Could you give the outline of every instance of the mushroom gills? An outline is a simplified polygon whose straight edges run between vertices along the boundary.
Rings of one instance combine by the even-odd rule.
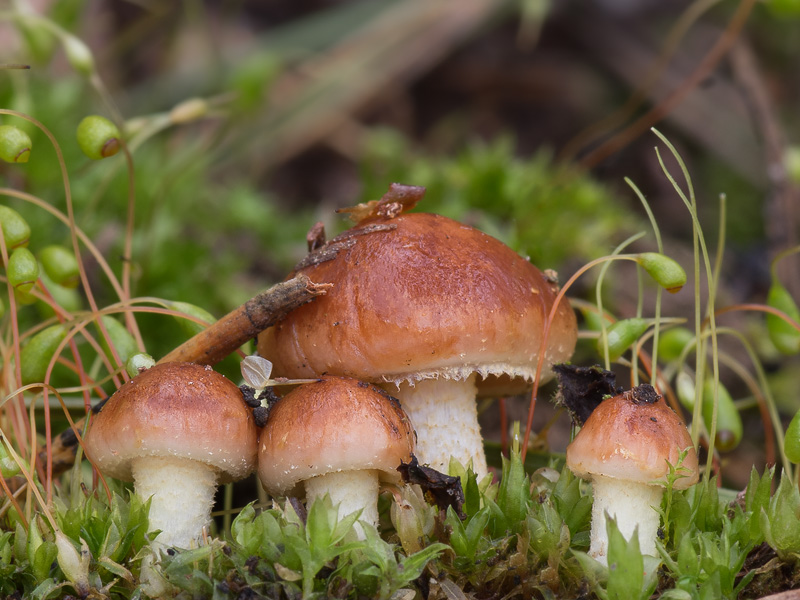
[[[591,538],[589,554],[603,564],[607,564],[608,545],[607,522],[607,515],[616,519],[619,531],[626,540],[630,540],[637,526],[640,550],[643,555],[657,556],[655,542],[660,521],[660,515],[657,511],[660,505],[664,490],[662,486],[637,483],[604,476],[593,475],[592,480],[593,497]]]

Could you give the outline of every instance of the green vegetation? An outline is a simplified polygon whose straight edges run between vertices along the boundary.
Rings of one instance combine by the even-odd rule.
[[[681,468],[676,464],[662,503],[657,557],[646,556],[609,521],[609,568],[588,556],[593,489],[564,466],[563,450],[517,425],[510,448],[489,455],[498,475],[481,480],[458,463],[452,463],[464,500],[443,504],[419,486],[388,486],[381,498],[381,522],[360,540],[353,528],[357,513],[340,520],[328,497],[307,507],[295,500],[271,501],[252,479],[224,489],[207,543],[192,549],[165,549],[157,568],[177,598],[379,598],[383,599],[540,598],[753,598],[800,586],[800,411],[796,390],[800,311],[782,267],[799,249],[786,248],[774,258],[763,297],[732,302],[723,262],[729,220],[748,228],[724,198],[709,204],[693,187],[704,175],[692,173],[667,137],[657,132],[649,139],[659,147],[649,160],[662,169],[660,183],[674,193],[671,213],[687,216],[690,258],[671,256],[645,193],[613,190],[576,163],[562,162],[548,149],[523,158],[510,134],[483,141],[445,139],[446,153],[395,128],[359,126],[346,120],[338,126],[358,129],[356,150],[331,138],[327,143],[352,159],[359,187],[348,187],[348,204],[380,198],[394,180],[428,189],[417,210],[446,214],[492,234],[538,265],[559,270],[562,289],[582,319],[575,363],[615,369],[626,387],[651,380],[688,423],[704,469],[699,483],[684,491],[671,488]],[[76,37],[86,9],[80,0],[57,1],[48,15],[32,12],[22,0],[0,9],[0,20],[32,71],[0,65],[0,285],[0,352],[3,356],[0,441],[0,598],[148,598],[143,575],[150,569],[148,503],[134,495],[130,485],[103,478],[83,457],[80,440],[69,438],[78,458],[63,473],[53,445],[58,436],[136,373],[145,353],[160,358],[260,291],[284,278],[306,253],[306,233],[317,219],[336,230],[346,226],[296,192],[289,201],[262,183],[284,154],[296,155],[365,84],[361,62],[336,62],[346,43],[364,43],[385,61],[399,53],[390,36],[347,37],[391,21],[398,36],[411,10],[390,2],[354,2],[279,29],[245,59],[219,55],[220,70],[199,78],[189,64],[184,85],[164,85],[179,73],[156,69],[123,93],[108,89],[104,47]],[[759,461],[744,465],[744,483],[730,473],[743,467],[735,453],[750,437],[760,444]],[[241,357],[253,351],[250,343],[217,367],[239,384]],[[298,82],[317,65],[308,57],[329,59],[331,71],[304,87]],[[276,102],[265,117],[259,107],[292,89],[302,87],[287,105]],[[792,19],[789,2],[770,2],[773,14]],[[668,302],[682,287],[690,312]],[[339,193],[334,176],[323,187],[331,204]],[[394,41],[407,49],[427,37]],[[495,439],[511,429],[503,419]]]

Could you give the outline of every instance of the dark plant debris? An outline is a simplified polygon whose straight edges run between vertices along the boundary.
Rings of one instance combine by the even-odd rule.
[[[569,364],[560,364],[553,367],[557,377],[559,388],[555,399],[556,405],[563,405],[569,412],[574,423],[582,426],[593,411],[605,398],[616,395],[622,392],[622,388],[615,385],[615,373],[603,370],[600,366],[582,367]]]
[[[407,463],[402,463],[397,469],[400,473],[405,483],[420,485],[424,492],[427,500],[438,507],[441,511],[446,511],[451,506],[462,520],[466,518],[463,508],[465,500],[460,478],[446,475],[432,468],[419,465],[417,457],[412,454],[411,461]]]

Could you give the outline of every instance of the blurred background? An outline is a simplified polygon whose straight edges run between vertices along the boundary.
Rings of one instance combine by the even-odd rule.
[[[132,294],[192,302],[218,317],[285,276],[306,252],[305,232],[317,221],[325,222],[329,237],[348,226],[333,210],[380,197],[394,181],[427,187],[427,196],[417,209],[459,218],[501,239],[542,268],[556,269],[563,283],[588,260],[608,254],[632,233],[647,232],[632,249],[657,249],[648,215],[624,178],[630,178],[648,199],[668,253],[690,271],[693,241],[691,216],[661,168],[655,146],[685,190],[680,170],[648,128],[655,125],[677,147],[693,179],[700,219],[712,255],[720,238],[720,193],[728,198],[718,306],[764,301],[771,283],[770,260],[798,242],[800,151],[800,1],[503,0],[349,1],[300,0],[185,2],[68,0],[0,1],[0,6],[0,63],[30,65],[31,69],[0,71],[0,106],[32,115],[52,131],[61,144],[70,177],[77,221],[119,273],[127,211],[127,176],[123,157],[93,163],[79,152],[73,131],[85,114],[103,114],[123,126],[135,163],[136,205]],[[765,338],[762,314],[731,313],[720,320],[747,335],[764,363],[777,404],[787,418],[800,408],[797,356],[783,357]],[[35,151],[25,168],[0,166],[0,185],[25,190],[63,209],[64,189],[53,149],[38,130],[8,116],[2,120],[29,129]],[[723,379],[743,411],[745,442],[725,459],[726,484],[744,486],[751,464],[764,464],[764,433],[751,391],[731,369],[723,369]],[[603,288],[605,308],[617,317],[634,316],[642,292],[645,316],[652,315],[654,289],[640,285],[632,267],[611,267]],[[150,353],[159,357],[184,339],[180,327],[164,317],[139,317]],[[67,229],[47,214],[10,200],[34,227],[31,246],[70,242]],[[664,298],[663,315],[693,318],[694,290],[691,284],[679,294]],[[795,298],[800,298],[800,262],[789,256],[779,264],[779,278]],[[548,437],[553,450],[562,451],[570,429],[563,415]],[[592,340],[582,341],[574,362],[585,365],[600,362]],[[595,272],[580,279],[569,295],[593,300]],[[117,300],[95,267],[93,274],[101,305]],[[489,438],[500,437],[493,405],[482,416]],[[510,418],[521,418],[528,400],[510,400]],[[536,428],[544,427],[554,412],[542,401]],[[734,341],[726,350],[746,366],[749,358]],[[69,45],[75,35],[91,53]]]

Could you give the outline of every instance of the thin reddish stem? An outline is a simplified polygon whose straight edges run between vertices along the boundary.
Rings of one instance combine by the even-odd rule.
[[[771,314],[783,320],[788,324],[799,332],[800,332],[800,324],[792,319],[789,315],[782,311],[773,307],[767,305],[751,303],[742,303],[721,308],[715,311],[715,315],[718,316],[729,312],[740,311],[748,311],[763,312]],[[704,323],[708,321],[708,318]]]
[[[16,497],[10,490],[4,478],[0,475],[0,487],[16,511],[18,515],[22,522],[23,527],[27,532],[28,528],[28,523],[21,508],[17,502]]]

